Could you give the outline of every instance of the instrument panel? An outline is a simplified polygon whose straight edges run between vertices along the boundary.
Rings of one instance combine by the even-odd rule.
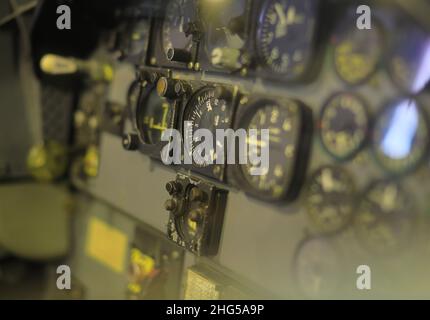
[[[249,285],[264,297],[289,298],[303,297],[311,299],[341,297],[362,298],[363,294],[354,287],[357,266],[370,264],[376,271],[387,270],[385,281],[372,297],[380,297],[397,287],[389,282],[403,273],[393,266],[408,260],[428,265],[430,258],[427,247],[429,219],[430,135],[430,29],[394,2],[370,1],[371,29],[358,29],[357,1],[279,0],[169,0],[155,6],[151,14],[127,18],[119,21],[119,27],[104,30],[104,39],[121,37],[126,29],[130,40],[111,46],[102,40],[96,56],[106,58],[115,69],[127,65],[130,69],[128,81],[120,81],[124,87],[121,125],[113,132],[100,127],[101,141],[91,141],[100,151],[100,171],[73,180],[76,186],[128,212],[141,223],[146,223],[160,231],[196,264],[188,269],[190,287],[203,286],[207,295],[220,296],[212,286],[214,274],[220,273],[242,293]],[[254,161],[240,161],[243,148]],[[104,89],[113,90],[115,81],[111,81]],[[186,296],[197,297],[185,287]],[[412,289],[405,294],[421,295]],[[265,164],[264,153],[269,155]]]

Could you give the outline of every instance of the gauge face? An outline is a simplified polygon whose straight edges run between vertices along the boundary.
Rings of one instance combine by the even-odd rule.
[[[369,122],[366,108],[362,100],[358,97],[352,94],[346,93],[340,93],[331,98],[323,108],[320,120],[320,134],[323,145],[331,155],[340,160],[345,160],[350,158],[356,154],[364,144],[368,134],[369,128]]]
[[[386,182],[380,182],[373,185],[365,195],[359,206],[357,214],[355,218],[354,224],[357,236],[363,246],[372,252],[379,254],[387,253],[385,254],[395,253],[407,245],[413,235],[416,218],[416,212],[412,201],[396,183]]]
[[[187,140],[191,148],[188,152],[189,156],[194,159],[194,164],[198,167],[205,167],[215,162],[217,158],[216,151],[216,146],[214,145],[210,152],[206,153],[207,150],[203,150],[199,153],[196,149],[200,142],[195,139],[197,137],[196,132],[200,129],[204,129],[208,130],[215,135],[217,129],[229,129],[231,122],[230,99],[226,98],[222,98],[223,94],[221,92],[225,89],[212,87],[205,87],[199,91],[192,97],[185,110],[183,119],[184,123],[184,128],[183,128],[185,144]],[[201,157],[200,161],[193,156],[195,150]],[[185,122],[191,123],[191,127],[187,129],[185,126]]]
[[[162,40],[165,53],[166,55],[169,49],[180,49],[189,51],[192,46],[192,35],[187,36],[185,33],[188,24],[194,22],[196,17],[194,0],[171,0],[167,5],[165,17],[162,29]]]
[[[399,27],[399,35],[396,34],[396,40],[389,61],[389,70],[392,78],[399,88],[407,93],[415,94],[420,92],[430,81],[430,34],[426,33],[417,26],[413,25]]]
[[[376,122],[373,135],[374,151],[376,157],[378,161],[387,171],[397,174],[401,174],[414,169],[423,159],[427,153],[429,141],[429,129],[426,116],[414,100],[404,99],[392,104],[382,112]]]
[[[205,46],[208,57],[211,57],[215,49],[219,48],[242,49],[245,43],[246,23],[246,13],[248,0],[227,0],[225,1],[205,1],[201,2],[201,13],[202,19],[206,24],[206,41]]]
[[[297,102],[291,101],[286,102],[281,105],[274,101],[260,101],[254,110],[241,126],[248,131],[247,148],[249,151],[249,159],[261,157],[263,148],[263,144],[267,142],[263,139],[261,134],[262,130],[269,130],[269,162],[267,167],[262,167],[261,163],[256,164],[249,161],[247,164],[241,165],[241,171],[246,181],[255,193],[262,195],[268,198],[279,200],[283,197],[289,188],[289,184],[292,178],[297,151],[297,147],[301,129],[301,118],[300,107]],[[254,137],[250,134],[251,130],[257,130],[258,134]],[[262,174],[254,174],[258,169],[262,169]]]
[[[155,89],[151,89],[149,93],[143,94],[136,110],[136,123],[140,136],[144,143],[153,145],[159,143],[165,130],[171,127],[173,109],[171,104],[164,98],[159,97]]]
[[[294,265],[294,277],[299,290],[308,298],[315,299],[328,298],[334,295],[339,286],[341,270],[339,256],[335,249],[325,240],[321,238],[316,238],[305,241],[299,248],[296,254]]]
[[[346,18],[340,22],[332,38],[332,42],[334,47],[334,62],[335,68],[340,78],[346,83],[350,85],[356,85],[361,83],[368,79],[375,71],[381,59],[383,50],[383,34],[381,28],[378,23],[373,23],[372,29],[361,30],[356,27],[356,13],[355,12],[349,12]]]
[[[264,65],[273,72],[292,78],[300,77],[304,72],[311,57],[315,30],[315,21],[317,13],[318,2],[313,0],[270,0],[265,2],[258,22],[257,31],[257,51]]]
[[[354,183],[350,175],[344,169],[328,166],[320,169],[312,176],[309,184],[306,199],[307,212],[312,221],[320,232],[327,233],[335,232],[345,227],[351,220],[352,215],[354,211],[355,190]]]

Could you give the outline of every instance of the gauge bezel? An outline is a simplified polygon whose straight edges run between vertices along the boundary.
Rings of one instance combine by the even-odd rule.
[[[374,121],[372,125],[370,137],[371,145],[371,152],[375,160],[378,165],[384,172],[390,176],[395,177],[399,177],[407,175],[412,173],[416,171],[425,161],[428,157],[430,153],[430,123],[428,115],[425,110],[421,105],[420,101],[413,97],[405,97],[392,100],[388,101],[379,111],[376,115]],[[422,120],[427,130],[427,140],[426,144],[425,149],[420,158],[413,163],[401,169],[394,169],[390,168],[383,163],[383,159],[377,154],[379,154],[385,157],[382,153],[378,151],[378,142],[375,137],[376,133],[376,129],[378,124],[380,120],[388,111],[396,106],[396,105],[403,100],[411,100],[415,102],[420,117],[420,121]]]
[[[338,91],[331,95],[324,103],[320,111],[319,116],[317,121],[318,139],[320,144],[326,153],[339,162],[345,162],[349,161],[353,159],[361,152],[365,149],[369,142],[372,128],[372,124],[368,105],[367,101],[360,95],[354,92],[350,91]],[[350,95],[360,103],[364,112],[366,119],[366,130],[365,135],[363,139],[359,145],[344,156],[340,156],[331,151],[324,141],[323,137],[323,133],[322,122],[324,116],[327,109],[333,101],[344,95]]]

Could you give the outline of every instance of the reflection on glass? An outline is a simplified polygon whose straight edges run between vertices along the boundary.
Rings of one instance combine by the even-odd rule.
[[[381,147],[386,156],[396,160],[406,158],[411,152],[417,132],[419,123],[419,113],[415,102],[407,100],[404,100],[393,108],[390,119],[387,124],[386,130],[381,143]]]
[[[428,40],[424,46],[424,49],[420,60],[418,69],[417,74],[413,82],[413,92],[415,93],[420,91],[425,87],[427,83],[430,79],[430,40]]]

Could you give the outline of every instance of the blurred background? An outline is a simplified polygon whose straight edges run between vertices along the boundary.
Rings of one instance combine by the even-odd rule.
[[[316,0],[107,0],[0,0],[0,299],[425,299],[429,298],[430,146],[430,2],[425,0],[356,1]],[[183,121],[194,121],[196,129],[270,129],[270,166],[263,176],[251,176],[252,165],[166,166],[161,162],[162,134],[171,127],[183,132]],[[368,265],[371,271],[371,290],[357,290],[357,266]],[[71,290],[57,289],[57,266],[71,266]]]

